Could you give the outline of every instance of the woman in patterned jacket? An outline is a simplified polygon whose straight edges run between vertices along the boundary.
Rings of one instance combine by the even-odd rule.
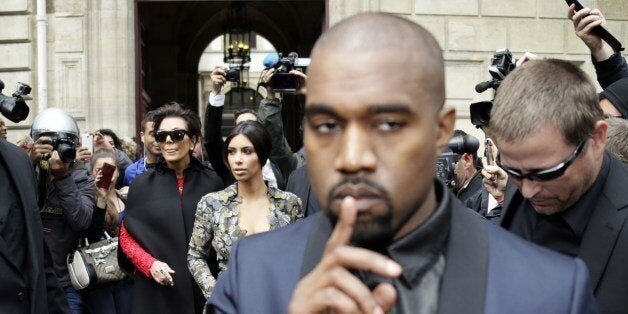
[[[207,262],[213,248],[216,252],[220,273],[226,269],[231,248],[235,241],[244,236],[276,229],[287,225],[303,217],[300,199],[292,193],[281,191],[268,185],[263,179],[262,168],[269,156],[271,149],[271,139],[269,133],[258,121],[245,121],[234,128],[225,141],[224,158],[237,182],[221,191],[207,194],[198,203],[192,236],[190,241],[187,260],[190,271],[206,297],[210,297],[217,280],[211,272]]]

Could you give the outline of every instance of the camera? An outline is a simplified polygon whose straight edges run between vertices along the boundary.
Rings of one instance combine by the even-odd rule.
[[[466,134],[467,135],[460,135],[452,137],[448,143],[448,145],[436,161],[436,177],[442,181],[448,187],[454,189],[456,182],[455,165],[458,161],[460,156],[466,153],[476,156],[480,145],[479,140],[474,136]]]
[[[240,70],[238,69],[228,69],[227,68],[225,77],[227,81],[234,82],[239,82],[240,80]]]
[[[76,149],[79,139],[79,129],[77,124],[73,117],[66,112],[58,108],[48,108],[43,110],[34,118],[30,134],[35,142],[42,136],[50,137],[51,140],[47,143],[54,147],[52,149],[57,151],[62,161],[66,163],[73,161],[76,157]]]
[[[492,77],[492,80],[479,83],[475,87],[476,92],[481,93],[490,88],[497,90],[501,83],[510,72],[515,68],[516,64],[509,49],[505,48],[494,51],[495,52],[488,70]],[[472,124],[478,128],[485,126],[489,123],[490,117],[490,113],[493,104],[492,101],[483,101],[470,104],[470,115]]]
[[[280,53],[278,56],[278,60],[271,67],[275,68],[275,72],[268,83],[274,92],[285,93],[295,93],[301,86],[301,84],[298,76],[289,73],[292,69],[303,68],[309,66],[310,60],[309,58],[299,58],[297,52],[290,52],[286,58]]]
[[[76,140],[73,136],[69,136],[62,134],[52,133],[54,134],[42,134],[42,136],[47,136],[53,139],[45,144],[53,145],[53,150],[57,151],[62,162],[67,163],[72,162],[76,157]]]
[[[15,123],[25,120],[29,113],[29,108],[24,101],[23,96],[27,95],[31,92],[31,87],[26,84],[18,82],[16,89],[10,97],[5,95],[1,93],[2,89],[4,89],[4,83],[0,81],[0,111],[6,118]]]
[[[445,184],[448,188],[453,189],[456,183],[455,178],[455,165],[459,158],[459,155],[454,153],[448,146],[439,157],[436,162],[436,172],[435,174],[438,179]]]

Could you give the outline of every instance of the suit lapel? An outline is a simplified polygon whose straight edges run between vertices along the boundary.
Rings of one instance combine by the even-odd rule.
[[[31,211],[36,206],[34,202],[35,194],[28,195],[30,191],[35,192],[36,187],[31,184],[27,181],[28,175],[34,176],[34,172],[24,173],[18,173],[16,172],[25,168],[20,166],[25,164],[19,160],[15,154],[11,153],[5,153],[9,151],[6,147],[1,147],[0,150],[6,171],[14,184],[16,194],[19,198],[24,211],[24,219],[26,231],[27,249],[27,257],[26,261],[29,273],[32,274],[31,278],[36,278],[38,271],[34,265],[36,245],[38,245],[34,238],[34,232],[42,232],[41,225],[33,226],[32,222],[36,213]],[[22,272],[22,267],[16,265],[13,259],[8,256],[8,248],[4,239],[0,238],[0,253],[18,272]],[[1,145],[8,145],[5,142]],[[39,228],[37,231],[32,228]]]
[[[314,268],[320,261],[328,239],[332,232],[332,228],[328,218],[321,211],[313,215],[315,220],[312,223],[313,225],[307,240],[304,257],[301,269],[301,274],[300,278],[302,278],[314,269]]]
[[[626,175],[624,170],[616,168],[617,161],[612,160],[609,174],[602,192],[583,236],[580,248],[579,257],[584,261],[588,268],[590,277],[591,286],[596,290],[609,259],[617,241],[617,238],[626,222],[628,214],[628,196],[626,193],[625,178],[618,177]]]
[[[441,284],[438,309],[438,314],[473,313],[484,313],[484,307],[488,273],[488,238],[485,223],[482,218],[469,209],[465,208],[456,200],[452,200],[452,222],[447,251],[445,269]]]

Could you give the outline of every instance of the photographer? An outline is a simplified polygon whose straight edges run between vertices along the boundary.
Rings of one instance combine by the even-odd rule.
[[[72,287],[68,274],[66,262],[66,256],[75,249],[82,232],[88,228],[92,220],[93,207],[92,200],[95,190],[94,182],[82,164],[74,160],[79,139],[79,131],[75,120],[68,114],[60,109],[50,108],[39,113],[33,123],[31,130],[31,137],[36,140],[30,153],[31,162],[35,165],[38,173],[38,181],[39,205],[43,227],[45,240],[50,249],[55,272],[73,313],[82,313],[83,309],[82,299],[79,293]]]
[[[575,13],[575,5],[570,5],[568,12],[568,17],[573,23],[576,35],[582,40],[589,49],[592,57],[592,61],[596,71],[598,81],[602,88],[605,89],[614,82],[624,77],[628,77],[628,66],[625,60],[618,51],[614,51],[610,45],[593,32],[593,28],[597,26],[606,27],[606,21],[601,12],[597,9],[583,8]]]
[[[276,71],[274,68],[264,70],[262,74],[264,86],[267,92],[266,97],[261,100],[258,112],[260,122],[264,125],[271,135],[273,142],[271,153],[270,160],[277,164],[286,180],[295,169],[305,164],[305,159],[302,152],[293,152],[286,139],[284,132],[281,113],[282,109],[281,101],[277,97],[273,89],[269,83]],[[304,95],[306,92],[305,83],[308,77],[302,72],[294,69],[289,71],[289,74],[295,75],[299,81],[299,89],[295,91],[295,94]]]
[[[454,167],[455,181],[454,191],[459,199],[464,202],[482,188],[482,177],[479,170],[480,168],[477,153],[477,147],[474,145],[475,150],[467,149],[469,151],[454,151],[459,157]],[[478,139],[461,130],[455,130],[452,139],[461,139],[461,146],[466,147],[466,142],[470,139],[479,145]]]
[[[212,82],[212,90],[210,94],[207,107],[206,107],[204,128],[205,140],[204,144],[210,163],[218,175],[222,180],[224,185],[227,186],[235,182],[235,179],[226,165],[223,156],[224,142],[221,135],[222,118],[225,96],[221,92],[223,87],[227,81],[227,77],[226,68],[217,65],[212,72],[211,76]],[[264,180],[268,181],[271,186],[277,187],[282,191],[285,187],[285,180],[279,168],[269,159],[263,167],[263,172]],[[255,112],[244,109],[234,112],[234,120],[236,125],[244,121],[249,120],[257,121],[258,117]]]

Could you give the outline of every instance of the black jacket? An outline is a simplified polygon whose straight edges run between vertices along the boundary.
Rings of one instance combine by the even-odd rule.
[[[307,217],[321,211],[321,207],[311,189],[311,185],[306,165],[305,165],[298,168],[291,173],[288,179],[288,182],[286,187],[286,191],[291,192],[298,196],[302,202],[302,207],[304,210],[304,217]]]
[[[179,196],[175,172],[165,166],[162,160],[153,171],[148,171],[135,178],[130,187],[123,222],[130,235],[149,253],[155,258],[168,264],[176,272],[173,276],[174,286],[163,286],[139,272],[135,274],[133,313],[200,313],[205,300],[187,268],[187,253],[194,222],[197,204],[203,195],[223,189],[222,182],[215,172],[205,167],[193,157],[191,164],[184,172],[183,196]],[[120,249],[118,256],[121,267],[130,273],[134,274],[134,267]]]
[[[42,227],[37,201],[37,189],[33,167],[24,151],[18,147],[5,141],[0,140],[0,160],[9,175],[8,179],[12,182],[24,212],[24,221],[27,241],[26,250],[26,261],[23,269],[15,265],[8,254],[6,244],[0,237],[0,313],[69,313],[68,305],[63,292],[60,288],[52,266],[50,254],[44,242]]]
[[[610,160],[610,170],[597,203],[591,208],[593,212],[583,235],[578,256],[586,263],[590,276],[590,282],[599,307],[600,313],[628,313],[628,271],[626,271],[628,260],[628,165],[612,158],[605,153]],[[507,229],[511,226],[513,217],[516,210],[524,200],[518,189],[507,189],[505,199],[502,226]]]

